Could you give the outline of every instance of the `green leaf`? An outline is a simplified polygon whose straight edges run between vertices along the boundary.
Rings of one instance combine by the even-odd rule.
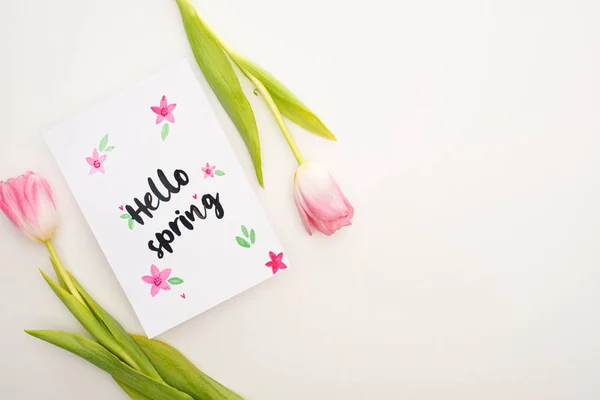
[[[165,123],[162,128],[161,133],[161,137],[163,141],[167,138],[168,134],[169,134],[170,126],[168,123]]]
[[[159,341],[135,335],[131,335],[151,361],[167,384],[183,392],[187,393],[196,399],[207,400],[244,400],[239,395],[202,372],[181,353],[177,350],[169,345]]]
[[[127,385],[120,381],[116,379],[115,380],[115,381],[127,394],[132,400],[149,400],[149,398]]]
[[[88,307],[77,299],[70,293],[66,290],[62,288],[51,279],[44,271],[40,269],[42,275],[51,288],[63,303],[89,333],[100,343],[114,354],[126,361],[130,361],[130,357],[126,354],[106,327],[96,319],[96,317]]]
[[[223,171],[219,170],[215,170],[214,173],[215,175],[219,176],[223,176],[226,174]]]
[[[233,61],[243,70],[245,70],[259,80],[267,89],[280,112],[289,119],[305,129],[317,135],[330,140],[336,140],[336,138],[317,116],[288,89],[283,84],[267,71],[251,61],[236,54],[231,54]]]
[[[167,280],[167,281],[169,284],[176,285],[182,284],[184,282],[181,278],[175,277],[173,277]]]
[[[129,214],[125,213],[126,214],[123,214],[119,217],[122,219],[131,219],[131,216]]]
[[[107,312],[86,292],[73,275],[67,272],[76,289],[79,293],[89,308],[95,316],[108,330],[129,358],[126,362],[132,366],[137,366],[140,371],[157,380],[162,382],[162,379],[143,352],[119,322],[115,319]]]
[[[105,151],[105,152],[109,152],[113,150],[114,150],[115,147],[114,146],[110,146],[106,148]]]
[[[57,277],[60,287],[66,291],[69,292],[69,290],[60,272],[60,268],[58,264],[56,262],[54,258],[55,257],[49,256],[49,258],[53,267],[55,273]]]
[[[133,230],[134,223],[133,219],[129,219],[128,224],[129,229],[132,230]]]
[[[99,147],[99,151],[104,151],[108,143],[108,134],[107,134],[101,139]]]
[[[249,234],[247,228],[243,225],[242,224],[241,228],[243,235],[248,238],[249,236]]]
[[[71,333],[49,330],[42,330],[38,331],[25,331],[30,335],[62,348],[84,359],[110,374],[116,379],[130,387],[138,393],[143,393],[149,400],[194,400],[191,396],[175,388],[151,378],[135,370],[122,362],[114,355],[97,342],[82,336]]]
[[[189,0],[177,0],[187,36],[195,58],[207,81],[240,134],[246,146],[251,157],[259,184],[264,188],[259,138],[255,118],[251,106],[243,92],[238,78],[228,58],[215,37],[200,18],[196,10]]]
[[[250,232],[250,239],[252,244],[255,244],[255,232],[253,228]]]
[[[244,239],[238,236],[236,236],[236,240],[237,242],[241,247],[248,248],[250,247],[250,244]]]

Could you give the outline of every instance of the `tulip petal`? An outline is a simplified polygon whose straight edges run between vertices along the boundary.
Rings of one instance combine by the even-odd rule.
[[[333,229],[331,225],[333,223],[334,225],[337,220],[331,221],[326,221],[322,220],[309,209],[304,200],[304,198],[300,197],[300,202],[303,209],[304,209],[314,225],[315,229],[324,234],[329,235],[333,234],[338,229]]]
[[[165,95],[163,95],[161,99],[160,106],[162,109],[167,108],[168,104],[167,99]]]
[[[142,280],[145,282],[150,284],[154,284],[154,278],[151,276],[144,276],[143,275]]]
[[[302,200],[305,211],[315,219],[331,221],[348,215],[348,211],[343,200],[339,195],[341,191],[339,187],[329,172],[317,164],[308,163],[299,167],[295,174],[296,182],[296,188]]]
[[[94,160],[90,157],[86,157],[86,161],[89,165],[93,166]]]
[[[51,189],[47,181],[35,174],[31,173],[27,177],[25,184],[24,195],[28,206],[29,204],[27,217],[31,225],[36,227],[36,231],[31,234],[40,241],[46,240],[52,237],[56,228],[57,220],[56,211]]]
[[[8,207],[12,210],[12,214],[13,218],[10,218],[12,222],[14,218],[19,222],[15,225],[29,237],[38,241],[41,236],[39,226],[35,217],[35,212],[25,196],[25,189],[27,178],[33,174],[31,173],[27,173],[16,178],[10,179],[4,187],[3,194],[4,200]]]
[[[17,228],[21,229],[23,226],[23,222],[21,217],[21,213],[17,204],[15,197],[16,196],[14,188],[7,182],[0,182],[0,208],[2,211]]]
[[[161,110],[162,110],[160,107],[156,106],[152,106],[150,107],[152,111],[159,115],[161,114]]]
[[[151,267],[151,272],[152,276],[156,278],[156,277],[160,277],[160,271],[156,265],[152,264]]]
[[[294,192],[294,201],[304,227],[307,233],[312,236],[314,229],[314,223],[311,217],[307,215],[300,202],[299,198],[299,194],[296,189]]]
[[[159,292],[160,291],[160,287],[155,285],[152,285],[150,293],[152,297],[156,296]]]
[[[161,123],[164,119],[164,116],[163,116],[159,114],[158,116],[157,114],[156,123],[157,124]]]
[[[169,113],[165,116],[165,118],[166,120],[171,123],[174,123],[175,121],[173,114]]]

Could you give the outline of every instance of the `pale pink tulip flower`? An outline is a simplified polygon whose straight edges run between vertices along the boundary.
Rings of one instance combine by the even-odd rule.
[[[47,181],[29,170],[24,174],[15,178],[8,179],[6,182],[0,182],[0,209],[10,220],[14,225],[30,238],[40,242],[46,242],[53,236],[57,226],[57,217],[55,205],[51,189]]]
[[[311,235],[316,230],[326,235],[331,235],[344,226],[350,225],[354,214],[354,209],[331,174],[321,165],[314,163],[302,163],[294,173],[294,200],[306,231]]]

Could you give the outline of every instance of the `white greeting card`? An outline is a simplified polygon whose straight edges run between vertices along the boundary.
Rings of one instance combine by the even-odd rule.
[[[153,337],[269,278],[287,268],[287,261],[281,245],[266,218],[253,191],[188,63],[184,61],[141,82],[47,132],[45,138],[77,202],[148,336]]]

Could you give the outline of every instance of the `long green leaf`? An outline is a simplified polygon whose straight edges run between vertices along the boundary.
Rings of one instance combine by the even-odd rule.
[[[53,267],[55,273],[57,277],[60,287],[67,291],[68,291],[68,287],[63,279],[61,274],[59,265],[58,265],[55,260],[51,255],[49,258]]]
[[[241,396],[221,384],[202,372],[181,353],[172,347],[162,342],[135,335],[132,336],[156,368],[167,384],[184,392],[189,394],[198,400],[244,400]]]
[[[155,380],[135,370],[122,362],[114,355],[105,348],[96,342],[82,336],[66,332],[47,330],[41,330],[39,331],[26,331],[28,334],[62,348],[86,360],[110,374],[119,381],[130,387],[134,390],[145,395],[149,400],[194,400],[192,397],[170,386]]]
[[[227,56],[215,38],[200,18],[196,10],[189,0],[177,0],[182,19],[189,42],[195,58],[206,79],[243,139],[251,157],[259,184],[264,187],[263,179],[259,137],[255,119],[251,106],[243,92],[238,78]]]
[[[258,65],[249,60],[234,53],[231,56],[233,60],[241,69],[246,71],[262,82],[271,95],[281,114],[300,126],[317,135],[330,140],[336,140],[336,138],[320,119],[285,86],[271,74]]]
[[[115,380],[115,381],[128,395],[132,400],[150,400],[148,397],[139,392],[122,382],[116,379]]]
[[[44,271],[40,269],[42,275],[51,288],[63,303],[87,331],[105,347],[130,365],[135,364],[130,357],[117,342],[106,326],[99,321],[89,308],[88,308],[71,294],[61,287],[48,276]]]
[[[107,312],[88,294],[74,277],[69,272],[69,275],[75,287],[98,320],[102,322],[122,349],[129,355],[131,359],[141,372],[159,381],[163,380],[140,348],[118,321]]]

